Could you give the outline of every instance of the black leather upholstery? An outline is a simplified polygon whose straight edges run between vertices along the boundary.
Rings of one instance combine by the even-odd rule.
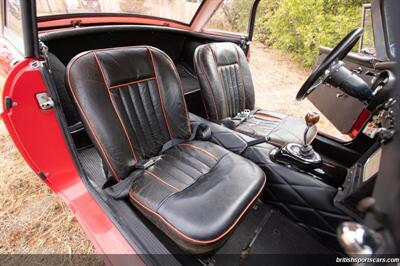
[[[243,214],[251,205],[261,192],[265,179],[259,177],[264,175],[259,168],[245,159],[233,153],[228,151],[213,143],[207,142],[194,141],[189,143],[181,144],[166,153],[154,166],[144,172],[133,184],[130,195],[135,205],[145,210],[144,214],[172,237],[175,242],[196,253],[201,253],[219,246],[221,242],[229,233]]]
[[[335,206],[334,199],[337,194],[337,188],[331,186],[306,173],[302,173],[271,161],[269,154],[275,147],[267,143],[259,144],[255,146],[247,147],[246,143],[253,140],[251,137],[206,120],[196,115],[190,114],[190,120],[194,123],[206,123],[213,131],[212,141],[233,152],[239,153],[244,157],[254,162],[262,168],[268,177],[268,185],[264,190],[260,197],[262,201],[278,209],[293,221],[307,229],[320,239],[323,243],[337,250],[340,250],[336,235],[337,228],[343,221],[351,221],[352,219],[341,210]]]
[[[68,126],[72,126],[80,122],[81,122],[78,112],[73,104],[72,100],[67,88],[66,80],[66,68],[64,64],[53,54],[49,52],[48,55],[48,62],[52,72],[52,75],[54,79],[55,85],[59,94],[60,103],[65,115]]]
[[[202,45],[197,48],[194,55],[194,64],[199,79],[201,91],[205,106],[207,118],[215,122],[221,123],[223,119],[235,117],[240,112],[246,109],[253,110],[255,105],[255,100],[254,89],[249,66],[244,52],[236,44],[225,42],[220,43],[211,43]],[[304,120],[299,118],[291,117],[278,113],[259,110],[253,117],[234,129],[254,137],[262,137],[266,136],[270,137],[271,142],[280,146],[291,142],[298,143],[302,143],[304,131],[306,127]],[[314,138],[316,134],[316,126],[309,131],[307,142],[311,142]]]
[[[192,132],[186,108],[181,84],[176,70],[171,60],[164,52],[152,47],[140,46],[98,50],[85,52],[75,57],[68,65],[67,75],[70,89],[92,140],[115,179],[123,179],[134,174],[135,178],[129,194],[132,202],[137,208],[182,247],[195,253],[203,253],[220,246],[261,192],[266,181],[265,174],[257,165],[213,143],[201,141],[193,141],[180,144],[164,153],[156,163],[145,170],[138,170],[134,166],[138,160],[158,155],[163,144],[174,138],[187,139]]]

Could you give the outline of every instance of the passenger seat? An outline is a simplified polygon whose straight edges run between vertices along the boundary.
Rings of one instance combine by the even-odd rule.
[[[205,105],[207,119],[224,125],[232,129],[255,138],[269,137],[269,142],[278,146],[283,146],[288,143],[304,143],[303,137],[306,127],[304,120],[299,118],[286,115],[281,113],[255,108],[255,93],[249,66],[245,55],[242,49],[233,43],[227,42],[211,43],[198,46],[194,55],[194,63],[200,84],[201,92]],[[309,129],[306,142],[310,144],[317,134],[317,130],[315,126]]]

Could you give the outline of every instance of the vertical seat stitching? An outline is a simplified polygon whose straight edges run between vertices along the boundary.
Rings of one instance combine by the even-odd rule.
[[[227,76],[226,79],[227,85],[230,89],[229,93],[230,95],[229,99],[231,108],[230,109],[232,115],[234,115],[238,113],[235,109],[236,105],[235,99],[236,93],[236,89],[233,81],[231,68],[232,70],[232,65],[228,65],[230,66],[227,66],[225,71]]]
[[[148,47],[145,48],[148,50],[150,56],[153,69],[156,79],[157,84],[157,88],[160,99],[163,115],[169,135],[170,139],[174,138],[173,137],[173,133],[172,135],[171,129],[168,122],[166,115],[164,104],[161,94],[160,89],[159,79],[158,74],[155,68],[155,64],[152,52],[150,48]]]
[[[193,180],[195,180],[193,176],[182,168],[179,167],[175,164],[173,167],[173,169],[175,169],[181,172],[185,175],[189,177]],[[175,159],[177,158],[173,157],[167,154],[165,154],[163,159],[164,161],[165,162],[169,164],[170,163],[175,161],[173,159]],[[199,170],[195,168],[190,165],[187,164],[191,169],[193,169],[201,174],[203,173],[199,171]],[[173,174],[172,173],[168,171],[167,173],[171,176],[173,176]],[[155,165],[156,169],[158,166],[159,165]],[[167,158],[173,158],[171,160]],[[185,163],[182,162],[182,164],[186,164]],[[160,169],[162,170],[161,166]],[[168,169],[171,170],[171,168]]]
[[[134,161],[137,161],[137,159],[135,151],[132,143],[130,139],[126,128],[124,124],[120,115],[117,110],[113,99],[112,98],[110,91],[110,89],[106,81],[103,69],[99,60],[96,53],[93,50],[93,54],[96,62],[100,71],[108,94],[113,108],[117,116],[125,134],[125,136],[129,144],[133,157]]]
[[[237,99],[237,103],[237,105],[235,100],[235,107],[236,105],[238,108],[237,112],[239,112],[241,109],[241,102],[240,95],[241,97],[240,88],[240,84],[238,78],[237,69],[239,68],[238,64],[234,64],[232,67],[232,83],[234,83],[236,87],[235,89],[236,95],[237,93],[237,98],[235,96],[235,99]]]
[[[146,94],[147,92],[150,98],[150,102],[151,104],[149,108],[147,109],[152,109],[148,111],[151,113],[152,111],[154,114],[155,119],[156,117],[158,129],[160,133],[161,136],[162,134],[162,128],[160,124],[158,119],[156,110],[154,105],[153,98],[151,92],[151,86],[149,85],[149,81],[148,81],[146,86],[147,86]],[[146,109],[145,108],[146,118],[150,126],[150,121],[148,116],[147,115]],[[141,94],[140,97],[142,98]],[[153,134],[152,132],[151,134]]]
[[[246,109],[246,89],[243,76],[241,69],[239,53],[238,47],[236,45],[232,44],[236,52],[238,63],[239,68],[239,72],[241,77],[243,87],[243,91],[244,95],[243,100],[244,100],[243,109]]]
[[[144,124],[147,124],[150,129],[151,138],[150,138],[149,142],[147,136],[145,129],[145,126],[142,126],[142,123],[140,119],[138,119],[143,136],[147,147],[153,148],[154,146],[147,144],[152,142],[152,138],[154,140],[153,134],[153,130],[147,114],[146,107],[147,105],[145,106],[139,85],[138,86],[138,91],[137,89],[138,96],[140,99],[139,104],[137,104],[137,108],[134,108],[137,117],[144,116],[145,119]],[[150,88],[148,85],[149,81],[148,81],[143,85],[145,85],[143,89],[144,89],[145,93],[146,91],[150,94],[150,98],[151,106],[153,106],[152,99],[150,92]],[[144,115],[138,110],[141,106],[144,112]],[[132,100],[134,96],[135,95],[131,95]],[[155,110],[153,108],[154,114],[156,114]],[[161,132],[161,127],[159,127],[160,132]],[[159,126],[159,123],[155,123],[158,125]]]
[[[197,161],[195,162],[199,162],[203,165],[208,168],[212,167],[210,166],[205,162],[199,158],[192,155],[190,152],[186,151],[186,149],[180,149],[176,151],[178,151],[188,156],[186,157],[191,157],[189,158],[184,157],[180,160],[183,162],[186,162],[186,164],[198,171],[201,172],[202,172],[201,169],[199,169],[194,166],[196,166],[195,164],[191,164],[190,158],[192,158]],[[171,152],[167,153],[168,154],[174,151],[172,149]]]
[[[218,65],[216,57],[213,50],[212,49],[210,44],[207,44],[207,48],[211,51],[215,66],[216,66],[217,71],[217,75],[220,85],[222,89],[223,100],[225,104],[225,108],[227,108],[227,102],[225,92],[225,88],[221,80],[221,75],[219,70],[218,69]]]
[[[222,81],[221,79],[222,86],[223,84],[222,90],[224,90],[226,94],[226,95],[230,96],[230,92],[229,88],[230,88],[228,84],[227,86],[227,79],[226,81],[227,76],[225,72],[226,72],[226,69],[223,67],[219,67],[218,71],[218,75],[222,76]],[[226,110],[227,116],[231,116],[232,112],[231,108],[230,101],[229,97],[226,97]],[[225,88],[227,88],[226,91],[225,90]]]
[[[139,116],[136,110],[132,94],[134,90],[129,89],[127,90],[128,96],[128,98],[125,104],[124,100],[122,100],[123,105],[124,105],[126,113],[128,114],[128,109],[129,110],[130,110],[127,105],[129,100],[131,105],[132,103],[133,109],[133,111],[129,111],[132,115],[132,119],[131,120],[131,116],[128,115],[128,118],[130,121],[133,129],[137,136],[138,144],[140,145],[140,149],[142,153],[142,155],[143,157],[145,153],[143,149],[143,145],[140,140],[141,138],[138,133],[137,127],[132,126],[136,123],[135,122],[133,116],[134,115],[135,115],[139,125],[139,129],[141,129],[142,131],[142,135],[145,136],[144,131],[143,133],[143,128],[140,121]],[[121,95],[123,91],[119,90],[120,95]],[[147,146],[147,140],[145,139],[144,141]]]

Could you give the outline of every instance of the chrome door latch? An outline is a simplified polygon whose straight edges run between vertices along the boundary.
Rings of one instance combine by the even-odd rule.
[[[50,109],[54,107],[54,102],[51,98],[47,93],[48,92],[42,92],[44,93],[40,93],[36,94],[36,98],[40,107],[42,110],[46,110]]]

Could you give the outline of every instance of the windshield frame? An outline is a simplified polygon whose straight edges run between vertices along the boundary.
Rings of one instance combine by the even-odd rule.
[[[198,7],[196,11],[189,22],[187,23],[183,21],[163,17],[131,13],[126,13],[104,12],[93,13],[91,12],[81,12],[71,13],[59,14],[39,16],[36,9],[36,16],[37,22],[43,22],[55,20],[65,19],[72,18],[70,19],[77,18],[81,18],[86,17],[93,18],[100,17],[98,18],[111,17],[137,18],[151,19],[174,23],[182,25],[188,27],[190,27],[204,6],[204,4],[209,0],[203,0]]]

